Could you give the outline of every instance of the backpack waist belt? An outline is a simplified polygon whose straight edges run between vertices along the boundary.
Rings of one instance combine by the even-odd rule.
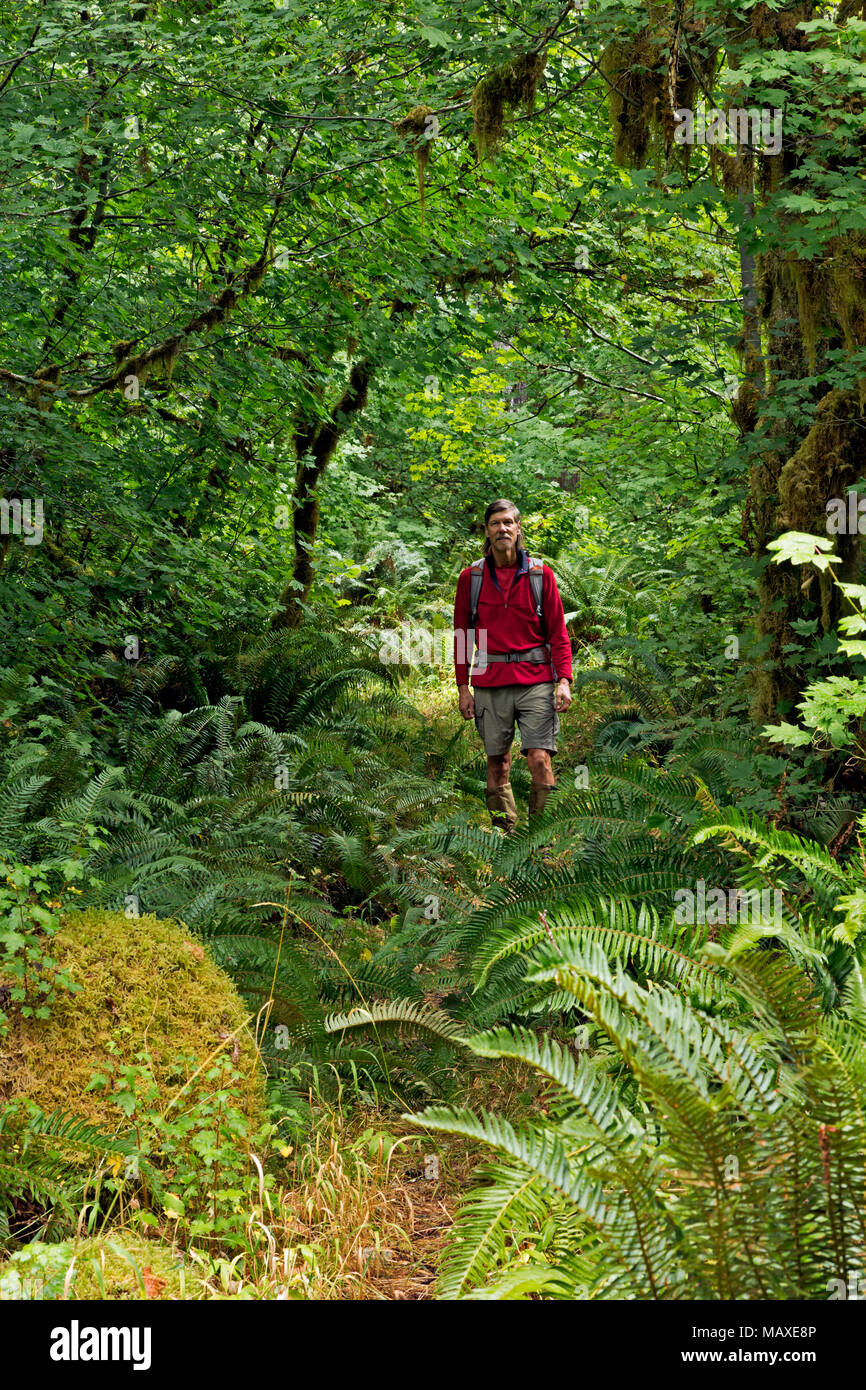
[[[548,664],[551,659],[548,649],[543,647],[537,647],[530,649],[502,654],[486,652],[483,659],[487,662],[521,662],[525,661],[536,664]]]

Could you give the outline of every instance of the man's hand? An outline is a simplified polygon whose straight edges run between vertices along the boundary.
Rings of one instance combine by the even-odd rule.
[[[459,709],[462,716],[465,720],[472,718],[475,712],[474,697],[469,684],[458,687],[459,695]]]
[[[557,684],[555,691],[554,702],[554,708],[556,713],[561,713],[566,711],[569,707],[572,701],[569,682],[566,678],[562,678]]]

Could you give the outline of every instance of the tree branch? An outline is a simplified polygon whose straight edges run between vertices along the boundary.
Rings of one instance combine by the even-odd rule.
[[[41,28],[41,20],[36,26],[28,41],[27,48],[13,62],[9,72],[0,85],[0,96],[11,80],[14,74],[23,61],[29,56],[32,51],[32,45]]]

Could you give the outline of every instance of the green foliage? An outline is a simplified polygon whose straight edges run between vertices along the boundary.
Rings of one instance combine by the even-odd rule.
[[[724,759],[696,741],[693,763],[680,757],[662,772],[633,760],[590,768],[589,790],[550,798],[540,829],[519,833],[493,847],[486,902],[468,915],[458,939],[477,986],[466,1019],[509,1023],[468,1039],[478,1057],[522,1062],[548,1082],[542,1109],[515,1126],[499,1115],[433,1105],[416,1116],[416,1122],[496,1150],[463,1207],[438,1289],[446,1298],[820,1298],[862,1260],[864,1235],[857,1194],[866,1169],[866,1146],[857,1097],[864,1080],[864,862],[859,852],[837,857],[821,843],[714,800],[728,788]],[[719,927],[681,922],[673,906],[676,888],[702,877],[746,893],[779,892],[783,911],[760,923],[733,918]],[[451,835],[446,848],[462,847],[470,873],[472,837]],[[542,839],[546,847],[542,861],[531,853]]]
[[[142,1051],[132,1063],[112,1057],[90,1081],[90,1089],[111,1089],[111,1101],[129,1121],[135,1141],[123,1171],[97,1174],[88,1192],[87,1230],[105,1222],[116,1210],[135,1227],[160,1229],[167,1220],[177,1240],[215,1249],[243,1249],[250,1199],[258,1188],[258,1177],[248,1162],[248,1147],[269,1147],[275,1129],[269,1122],[252,1134],[239,1070],[225,1054],[216,1057],[201,1075],[207,1089],[184,1094],[185,1087],[167,1104],[154,1078],[149,1055]],[[134,1211],[126,1209],[133,1193],[137,1198]],[[200,1060],[189,1058],[191,1069]]]
[[[475,0],[411,18],[390,6],[358,7],[348,1],[147,5],[103,0],[97,13],[21,0],[0,21],[10,60],[0,86],[5,227],[0,378],[0,644],[0,1027],[51,1030],[85,953],[58,961],[58,927],[70,905],[120,918],[123,933],[180,920],[199,956],[230,971],[254,1017],[272,1105],[317,1180],[308,1113],[317,1101],[406,1108],[433,1099],[437,1123],[505,1156],[474,1195],[441,1288],[448,1297],[820,1297],[819,1242],[841,1278],[863,1249],[856,1215],[866,890],[862,870],[865,587],[831,581],[837,557],[806,516],[857,465],[864,350],[861,142],[864,25],[850,14],[799,21],[793,5],[658,7],[537,5],[513,23]],[[72,1110],[18,1106],[0,1121],[4,1240],[129,1219],[200,1244],[206,1276],[228,1296],[240,1255],[279,1288],[264,1225],[276,1160],[267,1125],[251,1134],[232,1061],[203,1058],[207,1093],[174,1106],[145,1054],[136,1017],[77,1100],[109,1106],[116,1131]],[[485,828],[479,746],[456,722],[450,670],[386,665],[382,633],[405,621],[447,631],[457,572],[480,552],[483,506],[503,494],[520,506],[527,545],[557,573],[575,653],[574,698],[545,815],[507,840]],[[750,105],[785,108],[785,157],[673,146],[669,97],[729,104],[747,90]],[[554,1098],[541,1117],[467,1111],[467,1036],[486,1079],[502,1063],[535,1071]],[[703,879],[737,893],[780,892],[781,917],[728,930],[677,921],[674,893]],[[776,725],[748,728],[750,699],[785,685]],[[39,539],[8,522],[24,502],[45,503]],[[809,434],[828,415],[850,423],[853,446]],[[56,1258],[33,1246],[53,1291],[72,1245]],[[759,323],[739,290],[756,257]],[[318,1255],[306,1244],[297,1285],[312,1288]],[[847,580],[858,578],[856,548],[839,546]],[[612,142],[597,123],[606,102],[617,121]],[[785,511],[802,530],[771,541]]]
[[[180,1253],[152,1241],[146,1241],[127,1230],[119,1238],[93,1237],[50,1243],[35,1240],[12,1254],[0,1270],[0,1300],[55,1301],[68,1298],[87,1299],[194,1298],[198,1292]]]
[[[326,1020],[325,1029],[328,1033],[343,1033],[351,1029],[369,1027],[375,1030],[377,1037],[388,1025],[400,1029],[422,1029],[450,1042],[463,1042],[463,1035],[452,1019],[427,1005],[408,1000],[393,1000],[383,1005],[375,1005],[370,1008],[355,1008],[347,1014],[333,1014]]]
[[[533,1289],[551,1298],[820,1298],[862,1262],[865,1235],[859,1198],[866,1165],[866,1139],[858,1096],[864,1080],[864,1016],[860,1000],[841,1017],[821,1017],[810,980],[782,951],[756,948],[733,952],[717,947],[716,964],[737,1007],[728,1017],[696,1005],[662,982],[641,987],[597,946],[562,941],[539,949],[533,979],[574,994],[604,1044],[575,1059],[563,1045],[520,1029],[482,1034],[471,1042],[481,1056],[516,1056],[551,1079],[549,1112],[515,1131],[492,1116],[431,1107],[416,1117],[420,1124],[480,1141],[506,1158],[488,1170],[488,1186],[470,1197],[459,1221],[441,1285],[442,1296],[522,1297],[528,1289],[517,1279],[527,1243],[533,1259]]]
[[[866,762],[866,750],[862,743],[864,717],[866,713],[866,680],[861,676],[856,679],[840,675],[830,675],[824,679],[810,681],[797,705],[804,728],[785,722],[764,726],[764,734],[773,741],[793,747],[827,743],[834,749],[851,749],[860,762]],[[866,655],[866,644],[856,636],[866,631],[866,586],[840,581],[831,563],[840,559],[832,550],[832,544],[825,538],[786,532],[768,547],[776,552],[775,562],[812,566],[820,572],[829,571],[835,586],[844,596],[853,611],[842,616],[838,625],[847,638],[839,643],[840,650],[860,663]]]
[[[35,1239],[42,1233],[72,1231],[90,1186],[90,1173],[110,1164],[122,1165],[130,1160],[134,1147],[129,1137],[107,1134],[88,1121],[58,1109],[48,1115],[31,1100],[17,1100],[5,1104],[0,1121],[0,1239],[5,1247],[10,1241]],[[22,1222],[17,1216],[20,1208],[33,1213]],[[158,1178],[144,1161],[153,1185],[158,1187]]]
[[[60,926],[60,918],[55,910],[60,902],[44,904],[50,890],[49,875],[62,869],[61,879],[64,883],[61,894],[80,870],[80,862],[71,858],[62,865],[44,862],[35,867],[0,861],[0,872],[4,873],[5,881],[0,887],[0,990],[4,999],[0,1011],[0,1038],[8,1027],[7,1014],[10,1006],[26,1017],[48,1018],[51,1002],[58,989],[74,990],[80,987],[50,953],[50,937]]]
[[[17,1101],[6,1106],[0,1131],[0,1197],[3,1203],[4,1239],[32,1239],[38,1231],[60,1239],[76,1228],[90,1234],[102,1233],[112,1221],[162,1232],[167,1223],[177,1241],[218,1249],[245,1248],[245,1225],[258,1181],[246,1158],[250,1142],[268,1154],[276,1128],[268,1122],[251,1132],[242,1074],[224,1054],[200,1072],[202,1084],[167,1101],[155,1078],[152,1058],[145,1050],[128,1062],[116,1044],[109,1044],[109,1051],[86,1089],[105,1093],[117,1127],[113,1134],[104,1133],[88,1122],[59,1110],[48,1116],[33,1102]],[[37,1211],[25,1230],[16,1214],[21,1198]],[[194,1069],[201,1059],[193,1056],[177,1059]]]

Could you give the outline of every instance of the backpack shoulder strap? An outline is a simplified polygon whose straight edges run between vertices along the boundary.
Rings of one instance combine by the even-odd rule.
[[[471,562],[469,609],[470,613],[469,626],[473,629],[477,628],[478,605],[483,579],[483,573],[485,561],[483,557]]]
[[[537,558],[529,557],[529,579],[537,616],[543,619],[543,602],[544,562]]]

